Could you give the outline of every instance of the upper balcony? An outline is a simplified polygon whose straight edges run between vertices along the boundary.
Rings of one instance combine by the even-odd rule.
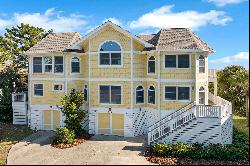
[[[208,69],[208,81],[211,82],[217,82],[217,70],[215,69]]]

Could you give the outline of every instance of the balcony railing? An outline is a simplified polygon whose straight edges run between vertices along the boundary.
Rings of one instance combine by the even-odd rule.
[[[208,77],[211,78],[217,78],[217,70],[215,69],[209,69],[208,72]]]

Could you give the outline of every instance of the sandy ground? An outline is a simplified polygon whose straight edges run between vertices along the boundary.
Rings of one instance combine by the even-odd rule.
[[[55,148],[50,145],[55,134],[54,132],[48,131],[41,131],[28,137],[24,140],[18,143],[12,147],[8,155],[7,164],[11,165],[18,164],[28,165],[49,164],[60,164],[64,165],[77,164],[85,165],[83,164],[104,165],[114,164],[121,165],[125,164],[130,165],[131,164],[147,165],[151,164],[144,158],[143,154],[145,149],[144,145],[146,144],[145,140],[141,137],[133,138],[125,138],[114,136],[93,136],[90,140],[83,143],[77,146],[71,148],[65,149],[59,149]]]

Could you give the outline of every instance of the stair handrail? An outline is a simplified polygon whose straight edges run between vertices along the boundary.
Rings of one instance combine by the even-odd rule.
[[[158,121],[150,126],[149,127],[149,132],[161,126],[162,125],[161,121],[162,122],[168,118],[168,117],[172,116],[171,119],[175,118],[176,117],[186,111],[193,107],[195,104],[195,102],[193,101],[179,109],[167,115],[163,118]],[[185,108],[187,108],[189,106],[191,105],[191,107],[189,109],[185,110]],[[178,113],[179,112],[182,111],[184,111],[180,113],[174,116],[174,114]],[[157,125],[156,128],[155,126],[152,130],[151,128],[156,125]],[[163,125],[165,123],[164,121]],[[160,124],[158,125],[156,124]]]

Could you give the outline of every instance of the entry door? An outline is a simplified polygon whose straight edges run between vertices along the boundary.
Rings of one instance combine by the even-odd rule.
[[[102,113],[98,113],[98,133],[101,134],[112,135],[116,135],[123,136],[124,134],[124,114],[118,114]]]

